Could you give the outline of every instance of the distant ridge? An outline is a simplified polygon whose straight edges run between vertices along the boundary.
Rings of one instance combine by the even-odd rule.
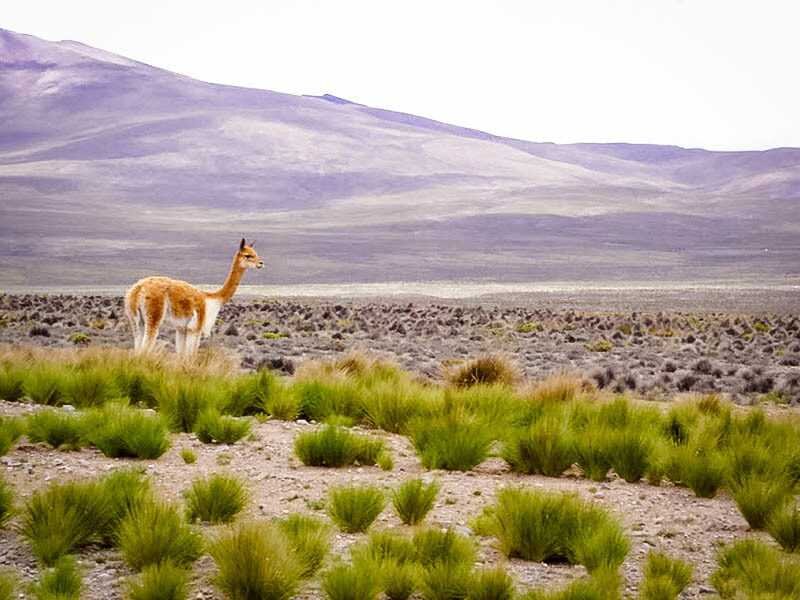
[[[203,82],[73,41],[53,42],[0,29],[0,285],[118,285],[152,271],[208,282],[224,276],[231,242],[244,235],[257,238],[267,257],[266,283],[297,283],[466,280],[473,281],[774,281],[797,275],[800,253],[800,149],[723,152],[643,144],[557,144],[511,139],[410,114],[371,107],[330,94],[303,96]]]

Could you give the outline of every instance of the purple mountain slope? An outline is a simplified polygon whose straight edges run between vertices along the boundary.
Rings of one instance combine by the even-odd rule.
[[[0,285],[121,284],[153,271],[210,283],[223,277],[232,245],[242,234],[257,238],[271,265],[269,283],[453,279],[522,280],[740,280],[773,282],[797,275],[800,262],[800,149],[785,148],[759,152],[720,152],[665,146],[622,144],[552,144],[510,139],[411,115],[368,107],[329,94],[313,97],[205,83],[75,42],[50,42],[0,29]]]

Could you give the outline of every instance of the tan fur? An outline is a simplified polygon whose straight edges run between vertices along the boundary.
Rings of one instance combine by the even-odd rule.
[[[158,332],[165,320],[172,321],[176,328],[176,352],[187,356],[195,353],[202,335],[209,335],[218,311],[234,295],[246,268],[263,268],[263,262],[250,244],[246,246],[244,238],[233,259],[230,271],[222,287],[213,292],[205,292],[184,281],[157,276],[142,279],[134,284],[125,294],[125,313],[134,334],[134,347],[137,352],[148,353],[154,348]]]

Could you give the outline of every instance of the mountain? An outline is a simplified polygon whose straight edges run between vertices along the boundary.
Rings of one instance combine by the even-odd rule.
[[[239,237],[254,238],[270,269],[248,283],[358,282],[439,280],[534,281],[783,281],[800,273],[800,149],[786,148],[755,152],[722,152],[636,144],[551,144],[509,139],[416,116],[374,108],[331,95],[302,96],[202,82],[72,41],[52,42],[0,29],[0,287],[44,285],[121,285],[154,271],[209,284],[222,279]]]

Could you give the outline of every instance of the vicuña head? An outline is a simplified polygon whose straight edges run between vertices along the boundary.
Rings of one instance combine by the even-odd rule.
[[[125,313],[133,331],[135,352],[146,353],[153,349],[161,325],[166,321],[176,328],[176,352],[181,355],[190,356],[197,351],[201,337],[210,335],[217,316],[223,304],[232,298],[246,269],[251,268],[261,269],[265,264],[253,248],[254,242],[247,244],[243,237],[234,256],[229,273],[221,288],[213,292],[205,292],[183,281],[158,276],[141,279],[128,290],[125,296]]]

